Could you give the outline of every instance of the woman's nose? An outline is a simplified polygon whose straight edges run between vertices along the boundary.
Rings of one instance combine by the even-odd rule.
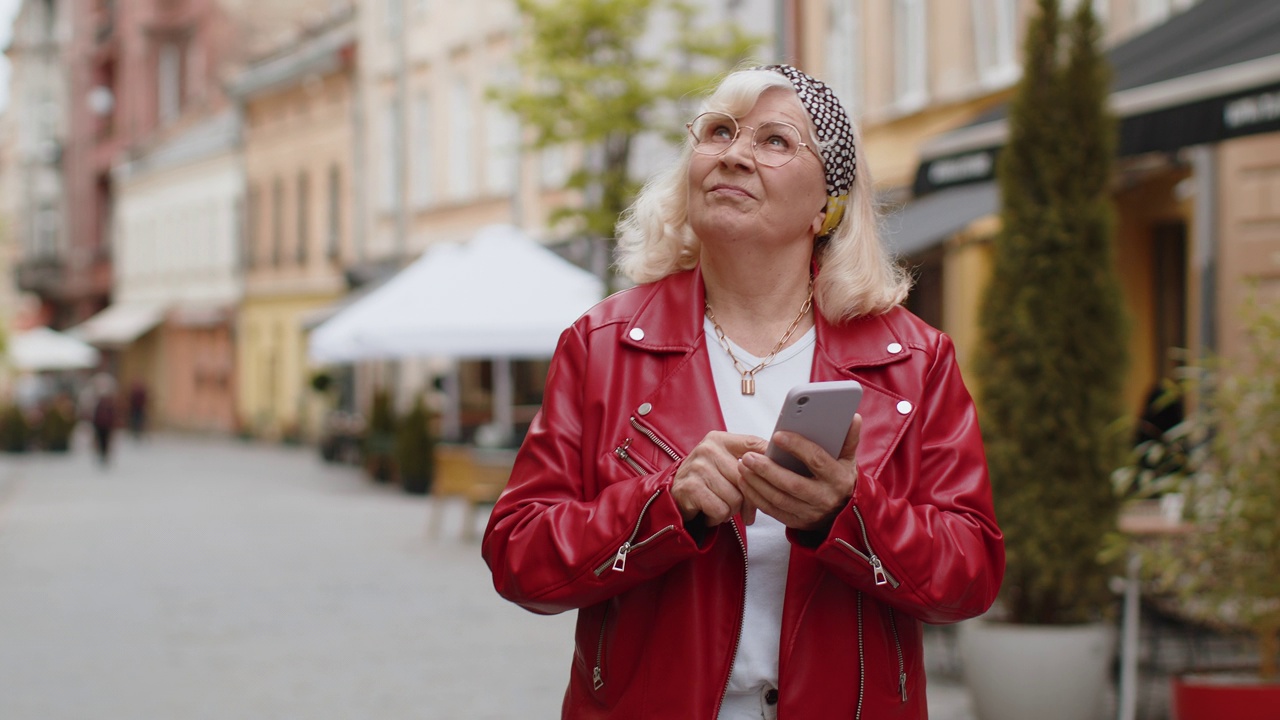
[[[740,165],[754,164],[753,130],[749,128],[740,128],[739,132],[721,157],[724,162]]]

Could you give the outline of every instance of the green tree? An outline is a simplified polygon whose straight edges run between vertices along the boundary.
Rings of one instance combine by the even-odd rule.
[[[1121,439],[1114,428],[1122,413],[1119,401],[1126,368],[1125,320],[1114,261],[1112,208],[1108,188],[1115,148],[1115,124],[1106,107],[1111,71],[1099,50],[1100,28],[1088,2],[1068,20],[1061,18],[1058,0],[1039,0],[1039,13],[1028,26],[1023,73],[1010,107],[1009,140],[998,163],[1002,228],[995,239],[993,273],[983,299],[977,375],[997,517],[1005,534],[1008,560],[1002,598],[1010,620],[1023,623],[1062,624],[1096,620],[1109,601],[1108,570],[1097,560],[1108,532],[1114,528],[1118,505],[1108,477],[1122,457]]]
[[[733,23],[711,28],[697,22],[697,7],[682,0],[515,0],[526,26],[526,41],[517,56],[526,76],[518,87],[495,87],[491,94],[533,132],[529,146],[536,149],[579,144],[588,153],[588,160],[568,178],[566,188],[582,192],[582,205],[558,209],[551,218],[552,223],[568,221],[572,230],[593,238],[612,238],[617,217],[630,203],[639,185],[628,174],[635,139],[640,133],[656,128],[670,128],[666,134],[674,140],[682,136],[682,126],[662,113],[710,85],[717,76],[745,59],[762,40],[750,37]],[[670,20],[675,34],[667,44],[648,47],[650,22],[661,12]]]

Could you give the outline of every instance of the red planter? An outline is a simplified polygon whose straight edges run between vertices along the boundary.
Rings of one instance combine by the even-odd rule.
[[[1264,682],[1257,677],[1242,673],[1217,673],[1180,676],[1172,679],[1173,703],[1173,720],[1277,720],[1280,716],[1280,683]]]

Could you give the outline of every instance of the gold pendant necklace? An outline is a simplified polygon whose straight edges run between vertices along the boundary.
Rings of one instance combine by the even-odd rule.
[[[755,395],[755,384],[754,375],[774,360],[776,356],[787,343],[811,308],[813,291],[813,281],[810,277],[808,295],[801,308],[799,313],[782,336],[773,347],[769,354],[755,366],[747,369],[734,354],[725,333],[716,320],[709,302],[705,302],[705,314],[712,323],[718,341],[730,358],[735,368],[741,375],[741,393],[746,396]]]

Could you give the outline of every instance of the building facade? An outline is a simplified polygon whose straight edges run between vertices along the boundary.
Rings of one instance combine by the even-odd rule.
[[[486,224],[511,224],[549,245],[563,240],[548,220],[555,209],[582,201],[564,188],[570,174],[584,159],[584,147],[560,147],[541,152],[528,151],[519,121],[490,97],[490,90],[523,82],[516,56],[524,39],[521,19],[514,3],[504,0],[446,3],[429,0],[367,0],[360,8],[359,34],[362,51],[359,81],[361,115],[357,161],[365,181],[357,191],[357,261],[370,275],[401,266],[435,243],[465,242]],[[370,363],[357,367],[359,406],[363,410],[375,384],[399,387],[398,397],[410,398],[435,375],[460,396],[464,426],[485,422],[495,381],[491,362],[434,363],[411,361],[393,365]],[[772,46],[779,33],[780,0],[701,0],[695,3],[700,21],[710,23],[733,21]],[[644,137],[634,152],[634,172],[639,178],[655,169],[646,163],[670,157],[671,145]],[[574,248],[560,247],[572,260],[604,274],[612,260],[597,246],[579,242]],[[649,41],[656,49],[671,39],[669,18],[656,16]],[[772,60],[776,53],[769,46],[761,60]],[[516,367],[516,376],[539,375]]]
[[[357,62],[355,12],[345,7],[282,48],[249,65],[232,83],[232,92],[245,117],[244,164],[247,193],[247,232],[244,257],[245,295],[237,317],[237,359],[241,380],[235,400],[242,428],[257,435],[269,437],[316,437],[325,407],[309,383],[313,373],[306,355],[306,334],[348,291],[346,269],[355,264],[353,197],[358,180],[353,175],[354,129],[357,124],[354,85]]]
[[[53,0],[23,0],[15,17],[12,39],[5,52],[10,64],[9,98],[3,121],[3,190],[5,250],[4,268],[10,269],[0,281],[0,306],[13,313],[19,306],[19,293],[25,294],[23,324],[51,324],[60,328],[62,319],[56,311],[66,289],[58,280],[68,256],[69,240],[66,220],[67,206],[61,166],[67,135],[66,117],[68,100],[67,76],[60,61],[69,33],[69,2]]]
[[[889,209],[884,228],[888,242],[913,269],[918,279],[908,306],[954,336],[962,365],[969,365],[978,340],[978,307],[990,264],[990,240],[998,230],[999,196],[994,181],[996,158],[1005,135],[1004,107],[1021,72],[1022,34],[1037,4],[1032,0],[977,0],[955,3],[932,0],[833,0],[797,5],[796,24],[804,38],[802,63],[826,70],[864,125],[866,156]],[[1233,2],[1228,10],[1192,0],[1094,0],[1115,74],[1113,108],[1121,120],[1121,152],[1113,185],[1117,212],[1116,249],[1132,332],[1128,340],[1131,363],[1124,399],[1134,418],[1141,414],[1149,389],[1171,370],[1174,350],[1215,346],[1234,301],[1221,291],[1238,286],[1239,274],[1223,274],[1239,246],[1224,214],[1244,204],[1209,198],[1236,198],[1224,192],[1221,162],[1232,155],[1228,145],[1211,149],[1198,142],[1143,148],[1132,136],[1146,134],[1137,123],[1142,115],[1180,107],[1179,92],[1187,99],[1208,96],[1185,88],[1205,82],[1195,76],[1210,69],[1235,80],[1222,87],[1249,93],[1247,76],[1265,91],[1270,76],[1255,65],[1227,70],[1232,53],[1265,65],[1267,52],[1253,30],[1231,30],[1231,18],[1261,11],[1261,3]],[[1249,140],[1253,161],[1267,156],[1256,147],[1276,141],[1259,136]],[[1195,49],[1187,45],[1197,26],[1202,27]],[[1255,187],[1246,197],[1267,196]],[[1074,9],[1076,2],[1064,2],[1064,13]],[[1256,15],[1261,24],[1274,12]]]
[[[233,338],[235,312],[243,294],[241,272],[243,177],[240,153],[240,119],[231,107],[222,109],[113,170],[113,303],[105,310],[79,326],[82,335],[101,347],[116,349],[116,369],[122,388],[142,387],[147,394],[150,417],[161,426],[187,430],[229,432],[235,427],[234,394],[236,385]]]

